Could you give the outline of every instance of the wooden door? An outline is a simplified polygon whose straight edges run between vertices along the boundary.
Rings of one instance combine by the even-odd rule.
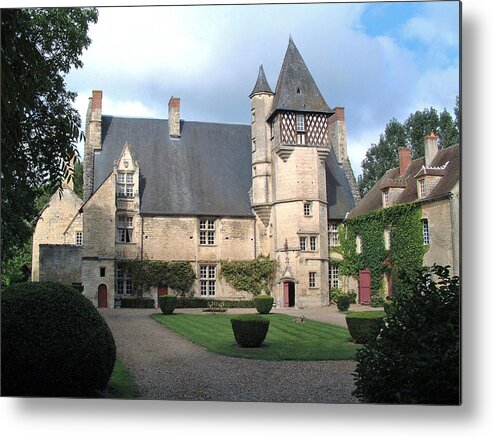
[[[158,291],[157,308],[161,307],[160,306],[160,297],[168,294],[168,286],[166,285],[161,285],[158,287]]]
[[[371,302],[371,287],[370,289],[371,281],[371,277],[370,270],[366,269],[364,270],[359,270],[358,302],[363,305],[369,305]]]
[[[284,302],[283,306],[285,307],[289,307],[289,282],[284,282]]]
[[[105,284],[101,284],[98,288],[98,308],[106,308],[108,307],[107,296],[107,287]]]

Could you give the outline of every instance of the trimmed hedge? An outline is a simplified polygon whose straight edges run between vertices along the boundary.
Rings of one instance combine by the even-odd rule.
[[[274,300],[272,296],[266,295],[259,295],[254,298],[254,302],[256,310],[261,314],[268,314],[271,310],[272,309]]]
[[[168,315],[172,314],[175,309],[177,305],[177,296],[173,294],[168,294],[170,295],[165,295],[160,297],[159,300],[160,308],[163,313],[163,314]]]
[[[345,294],[342,294],[338,297],[337,302],[337,307],[339,310],[340,311],[346,311],[349,309],[351,302],[351,298],[349,295]]]
[[[130,298],[126,299],[122,299],[121,302],[121,308],[154,308],[155,304],[154,299],[150,298]]]
[[[95,397],[100,390],[105,389],[111,376],[116,357],[116,349],[113,336],[105,321],[93,304],[75,288],[60,284],[45,282],[34,282],[13,285],[4,289],[1,294],[1,350],[2,354],[1,367],[2,396],[58,397]]]
[[[346,315],[346,321],[350,334],[356,343],[367,343],[376,339],[384,324],[385,313],[381,311],[365,311],[363,312],[359,312]]]
[[[176,308],[209,308],[211,303],[216,305],[223,304],[223,308],[255,308],[254,300],[224,300],[201,298],[188,298],[178,297],[177,302]]]
[[[246,314],[248,315],[242,315],[231,318],[231,323],[235,339],[240,346],[248,348],[260,347],[266,337],[270,322],[269,320],[257,315]]]

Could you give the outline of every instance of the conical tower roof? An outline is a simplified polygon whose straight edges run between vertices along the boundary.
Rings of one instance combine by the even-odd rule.
[[[333,113],[325,101],[295,44],[290,36],[288,47],[284,59],[277,84],[269,118],[278,110],[287,110],[309,112]]]
[[[257,80],[255,85],[254,88],[250,94],[250,99],[254,94],[261,93],[266,93],[273,94],[273,93],[269,85],[264,72],[263,66],[261,63],[259,70],[259,72]]]

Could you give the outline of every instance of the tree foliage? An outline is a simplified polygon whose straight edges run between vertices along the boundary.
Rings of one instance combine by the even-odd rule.
[[[433,131],[438,135],[438,148],[446,148],[459,143],[460,136],[459,129],[459,98],[457,97],[454,110],[455,120],[445,108],[440,114],[432,107],[410,114],[403,124],[394,118],[387,123],[384,133],[380,135],[379,142],[370,146],[362,163],[362,175],[357,179],[361,195],[364,196],[387,171],[399,165],[399,147],[410,147],[413,158],[424,156],[424,137]]]
[[[83,50],[89,46],[90,40],[87,35],[89,24],[97,22],[98,10],[91,8],[52,8],[48,9],[3,9],[1,16],[1,35],[2,39],[1,60],[1,150],[2,172],[2,260],[8,258],[26,243],[31,233],[29,224],[36,214],[35,201],[39,187],[49,181],[56,189],[60,188],[64,177],[68,174],[67,163],[77,155],[77,143],[80,138],[80,116],[72,105],[77,94],[67,90],[64,78],[71,69],[83,66],[80,58]]]
[[[364,402],[414,404],[439,404],[456,405],[460,403],[460,285],[458,277],[450,277],[448,267],[435,266],[430,269],[422,268],[413,276],[408,276],[403,282],[407,285],[402,292],[395,297],[394,304],[376,341],[367,345],[357,353],[357,366],[355,376],[355,397]]]

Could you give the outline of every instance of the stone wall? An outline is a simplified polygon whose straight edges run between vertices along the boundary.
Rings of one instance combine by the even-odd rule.
[[[39,275],[39,281],[49,281],[61,283],[69,285],[82,283],[81,257],[82,253],[82,246],[55,244],[41,244],[39,247],[39,264],[40,268]]]

